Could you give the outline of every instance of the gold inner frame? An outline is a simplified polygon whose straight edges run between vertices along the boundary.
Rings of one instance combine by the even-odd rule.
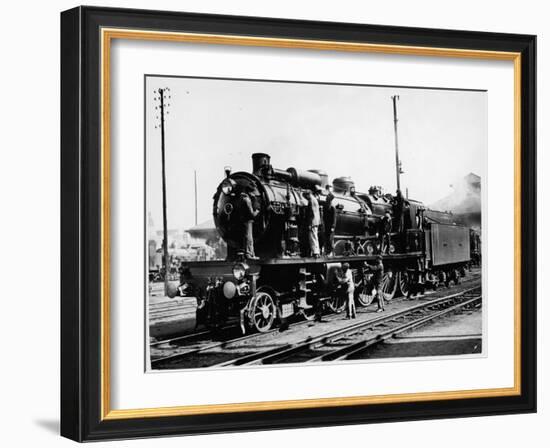
[[[311,40],[168,32],[161,32],[127,29],[102,28],[101,33],[101,208],[101,279],[102,283],[101,312],[101,420],[191,415],[270,410],[299,409],[340,406],[492,397],[521,395],[521,323],[520,319],[521,303],[521,267],[520,263],[521,207],[521,53],[459,49]],[[514,286],[514,387],[502,388],[397,394],[253,402],[132,409],[110,409],[110,354],[110,158],[110,51],[112,39],[140,40],[267,47],[374,53],[514,61]]]

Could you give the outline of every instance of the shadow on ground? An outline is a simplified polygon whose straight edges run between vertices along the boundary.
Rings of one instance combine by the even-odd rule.
[[[37,426],[42,428],[48,432],[56,434],[59,434],[60,430],[60,424],[58,420],[50,419],[38,419],[34,421],[34,422]]]

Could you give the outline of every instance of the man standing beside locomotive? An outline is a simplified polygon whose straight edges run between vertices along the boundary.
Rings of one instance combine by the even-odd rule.
[[[255,210],[252,203],[249,193],[253,190],[249,185],[240,195],[240,215],[243,227],[243,249],[247,258],[252,259],[257,259],[254,249],[253,232],[253,224],[254,220],[259,213],[259,211]]]
[[[342,263],[343,277],[341,281],[342,285],[345,289],[345,293],[347,296],[347,303],[346,307],[347,311],[347,319],[356,319],[356,312],[354,296],[355,286],[353,275],[348,262]]]
[[[384,267],[381,254],[376,257],[376,265],[372,266],[367,264],[366,266],[373,274],[372,282],[373,286],[376,291],[376,295],[378,304],[377,312],[381,312],[385,310],[384,299],[382,288],[383,279],[384,275]]]
[[[334,235],[336,224],[336,211],[335,207],[332,202],[334,198],[334,196],[330,191],[326,198],[325,203],[323,209],[323,216],[325,235],[324,241],[325,245],[325,254],[328,256],[333,256]]]

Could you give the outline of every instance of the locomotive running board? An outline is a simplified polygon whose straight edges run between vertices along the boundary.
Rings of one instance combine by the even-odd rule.
[[[247,260],[247,263],[251,265],[283,265],[306,264],[316,264],[342,262],[375,261],[379,254],[366,255],[362,254],[360,255],[338,256],[327,257],[329,256],[311,257],[281,258],[273,258],[258,260]],[[422,251],[399,254],[382,254],[383,261],[404,260],[412,258],[417,258],[423,255]]]
[[[267,258],[255,260],[246,259],[246,263],[250,266],[275,265],[319,264],[340,262],[375,261],[379,254],[373,254],[369,255],[362,254],[358,255],[338,256],[302,257],[274,258]],[[190,268],[205,267],[230,269],[238,261],[214,260],[207,260],[203,261],[186,261],[185,265]],[[405,260],[420,257],[424,255],[422,251],[394,254],[382,254],[383,261]]]

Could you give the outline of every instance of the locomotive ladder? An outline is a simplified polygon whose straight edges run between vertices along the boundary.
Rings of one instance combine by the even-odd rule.
[[[300,304],[307,304],[308,291],[309,292],[313,291],[308,287],[314,282],[311,279],[312,274],[305,268],[300,268],[299,271],[299,289],[298,287]]]

